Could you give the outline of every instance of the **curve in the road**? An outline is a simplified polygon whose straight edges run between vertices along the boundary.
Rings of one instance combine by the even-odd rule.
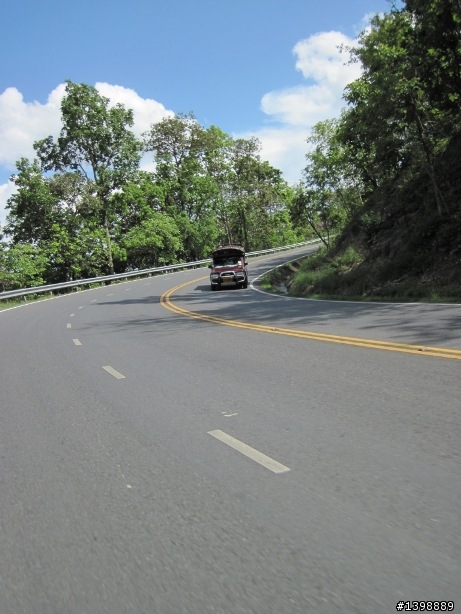
[[[461,350],[389,342],[370,339],[318,333],[288,328],[274,327],[211,316],[182,308],[171,300],[172,295],[182,288],[208,278],[204,276],[178,285],[165,292],[160,299],[162,306],[174,313],[218,324],[257,331],[327,342],[389,351],[456,360],[461,360]]]

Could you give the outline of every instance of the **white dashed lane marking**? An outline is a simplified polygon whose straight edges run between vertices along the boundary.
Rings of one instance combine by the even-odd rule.
[[[117,379],[124,379],[125,377],[124,375],[114,369],[113,367],[109,366],[103,366],[102,368],[111,375]]]
[[[207,433],[244,455],[273,472],[277,474],[288,472],[290,469],[277,461],[269,457],[248,445],[220,430],[214,430]]]

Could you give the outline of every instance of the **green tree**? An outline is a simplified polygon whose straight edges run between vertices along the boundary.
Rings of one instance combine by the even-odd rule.
[[[175,261],[177,254],[182,247],[180,233],[178,228],[173,218],[163,213],[151,211],[139,224],[130,229],[124,238],[122,244],[127,254],[127,259],[131,267],[140,268],[147,268],[159,266],[170,263]]]
[[[174,217],[163,211],[164,194],[161,186],[153,182],[150,173],[140,172],[137,181],[126,184],[121,191],[114,196],[114,203],[120,216],[119,241],[119,258],[123,257],[124,267],[134,268],[153,267],[158,265],[176,261],[182,249],[182,238]],[[121,261],[118,268],[122,268]]]
[[[184,240],[184,256],[189,259],[201,258],[209,254],[218,242],[237,242],[254,248],[267,246],[268,238],[277,219],[272,213],[286,205],[287,185],[282,179],[281,172],[260,159],[260,142],[256,139],[233,139],[215,126],[203,129],[192,114],[168,118],[152,127],[145,137],[145,151],[154,151],[156,167],[153,179],[160,188],[164,196],[163,210],[174,217]]]
[[[238,139],[233,142],[229,156],[228,196],[229,200],[229,209],[232,219],[232,236],[233,240],[244,245],[247,250],[268,247],[268,237],[271,231],[271,224],[277,220],[272,214],[286,206],[287,185],[282,177],[282,173],[260,158],[261,144],[257,138]]]
[[[303,224],[307,224],[315,234],[329,248],[331,235],[340,231],[348,219],[363,205],[362,194],[364,189],[362,181],[356,172],[354,164],[350,157],[348,148],[342,144],[339,135],[340,120],[334,119],[316,123],[307,141],[310,147],[310,151],[306,155],[307,164],[303,171],[303,183],[296,186],[294,197],[290,205],[292,218]]]
[[[264,238],[265,244],[271,247],[277,247],[292,244],[306,240],[306,234],[302,227],[294,228],[292,222],[289,207],[284,207],[276,210],[270,214],[270,222],[268,226],[267,234]]]
[[[200,259],[211,251],[219,234],[216,212],[220,199],[218,154],[227,137],[216,126],[206,129],[201,126],[192,114],[184,115],[180,114],[152,126],[149,132],[145,134],[145,150],[154,152],[156,167],[153,179],[163,195],[163,211],[174,218],[183,238],[183,259]]]
[[[428,97],[443,109],[453,111],[455,115],[459,115],[459,107],[461,96],[461,4],[459,0],[405,0],[405,10],[411,17],[414,29],[414,43],[418,50],[417,54],[426,59],[418,65],[418,71],[426,85]]]
[[[350,158],[350,151],[341,142],[339,135],[340,120],[335,119],[318,122],[313,128],[311,134],[307,140],[310,150],[306,157],[307,164],[303,172],[305,185],[310,189],[328,193],[334,193],[337,201],[337,206],[342,206],[348,218],[359,208],[363,205],[363,196],[364,186]]]
[[[411,180],[423,170],[430,179],[438,212],[446,211],[446,205],[436,168],[436,160],[445,150],[453,134],[460,131],[460,122],[458,98],[460,86],[459,75],[459,4],[445,0],[426,1],[421,3],[407,2],[404,8],[373,18],[370,31],[364,32],[353,52],[355,59],[361,62],[364,70],[362,76],[346,88],[345,97],[350,106],[344,114],[341,128],[343,143],[348,147],[371,190],[378,188],[392,191],[400,183]],[[437,16],[439,25],[450,22],[448,41],[429,24]],[[454,43],[456,30],[458,42]],[[448,74],[443,70],[449,67]]]
[[[19,173],[12,178],[18,190],[9,200],[7,206],[8,213],[5,233],[13,245],[26,242],[39,248],[41,254],[47,257],[47,267],[42,272],[45,282],[54,283],[101,273],[104,269],[104,248],[105,238],[94,218],[94,213],[98,208],[98,203],[91,185],[87,180],[77,173],[57,173],[49,177],[44,177],[37,162],[31,163],[25,159],[18,161]]]
[[[138,171],[142,145],[130,130],[133,124],[133,112],[120,104],[110,107],[108,99],[100,95],[94,87],[84,84],[77,84],[67,81],[66,92],[61,104],[62,126],[60,135],[56,141],[51,136],[35,143],[34,147],[42,165],[42,170],[62,172],[68,170],[80,174],[93,186],[98,205],[98,213],[105,235],[105,247],[109,272],[114,273],[111,232],[114,221],[113,194],[134,177]]]
[[[291,216],[301,224],[307,224],[311,229],[316,237],[320,239],[327,249],[330,248],[332,236],[342,229],[347,218],[346,211],[334,191],[308,188],[304,184],[300,183],[294,189],[294,196],[291,205]]]
[[[41,286],[44,282],[45,272],[48,264],[46,256],[39,247],[26,243],[7,244],[0,241],[0,291],[5,291],[30,287]]]
[[[7,217],[4,229],[5,234],[10,237],[13,243],[27,242],[35,244],[49,236],[51,226],[54,220],[55,198],[51,192],[48,181],[43,177],[38,161],[31,162],[24,157],[17,162],[18,173],[12,176],[11,179],[17,190],[8,200],[6,205]]]

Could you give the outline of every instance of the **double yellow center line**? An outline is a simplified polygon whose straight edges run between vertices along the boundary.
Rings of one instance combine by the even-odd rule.
[[[320,341],[397,352],[450,359],[461,360],[461,350],[436,347],[414,345],[352,337],[319,333],[287,328],[269,326],[232,320],[191,311],[183,308],[172,302],[171,297],[175,292],[184,287],[208,277],[201,277],[174,287],[163,294],[160,299],[161,304],[167,309],[177,314],[222,325],[262,332]]]

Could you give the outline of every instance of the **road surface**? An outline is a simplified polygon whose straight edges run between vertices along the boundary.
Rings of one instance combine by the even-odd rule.
[[[461,612],[461,404],[460,400],[461,306],[339,303],[293,299],[261,293],[256,282],[245,290],[210,291],[205,268],[103,287],[0,312],[0,613],[5,614],[213,614],[393,613],[399,601],[454,601],[454,612]],[[250,281],[298,252],[250,261]]]

